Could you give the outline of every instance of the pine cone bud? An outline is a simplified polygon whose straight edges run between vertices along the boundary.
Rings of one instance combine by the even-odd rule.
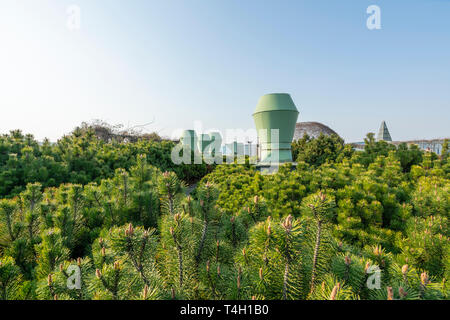
[[[337,286],[339,285],[335,285],[333,288],[331,293],[330,296],[329,300],[335,300],[338,292],[339,287]]]
[[[210,261],[208,260],[206,264],[206,270],[208,274],[210,271]]]
[[[263,270],[261,267],[259,270],[259,277],[262,282],[263,279]]]
[[[58,295],[55,294],[54,296],[54,300],[57,301],[58,299]]]
[[[220,266],[219,264],[217,267],[217,274],[219,277],[221,273]]]
[[[172,227],[171,226],[169,230],[171,235],[173,236],[174,234],[174,228]]]
[[[101,255],[104,257],[106,255],[105,248],[106,247],[102,247],[101,250]]]
[[[255,195],[254,198],[254,202],[256,205],[257,203],[258,205],[259,199],[258,195]]]
[[[289,233],[291,231],[292,227],[292,222],[293,218],[290,214],[282,223],[282,225],[287,233]]]
[[[63,264],[60,264],[59,267],[60,272],[63,272],[64,268],[63,269]]]
[[[148,292],[149,288],[147,284],[144,286],[143,297],[145,299],[147,299]]]
[[[375,246],[374,250],[374,254],[378,256],[379,255],[381,254],[381,247],[377,245],[378,246]]]
[[[120,269],[120,265],[118,261],[117,261],[115,262],[114,263],[114,270],[118,271]]]
[[[407,292],[402,288],[404,287],[399,287],[399,293],[400,297],[404,298],[405,297],[407,296]]]
[[[344,260],[345,258],[345,263],[347,266],[351,264],[351,258],[349,256],[345,256]]]
[[[365,266],[365,269],[364,270],[366,274],[370,266],[370,262],[368,261]]]
[[[256,300],[256,296],[252,296],[251,300],[252,298],[252,300]]]
[[[203,207],[204,205],[204,201],[202,200],[200,200],[200,206]]]
[[[429,282],[429,277],[427,273],[428,272],[423,272],[421,275],[421,282],[425,287]]]
[[[232,216],[230,220],[232,224],[233,223],[235,222],[235,216]]]
[[[324,193],[320,192],[319,195],[319,197],[322,202],[325,201],[326,197],[326,195]]]
[[[408,273],[408,266],[406,263],[404,266],[403,264],[402,270],[402,274],[405,275]]]
[[[48,286],[51,286],[52,284],[52,276],[50,273],[48,276]]]
[[[77,260],[77,264],[80,268],[81,266],[81,264],[82,262],[80,257],[78,257]]]
[[[242,252],[242,253],[245,258],[246,254],[246,249],[244,248],[243,247]]]
[[[172,300],[173,299],[175,299],[175,290],[172,286],[171,291]]]
[[[134,230],[132,225],[130,222],[129,226],[128,231],[129,236],[132,236],[134,232]]]
[[[96,269],[96,276],[99,280],[100,279],[102,275],[101,274],[100,270],[98,269]]]
[[[392,287],[387,287],[387,291],[388,295],[387,300],[394,300],[393,290]]]
[[[271,226],[270,223],[267,229],[267,235],[270,236],[271,234]]]

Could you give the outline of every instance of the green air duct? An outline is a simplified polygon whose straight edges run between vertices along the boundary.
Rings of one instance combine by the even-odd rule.
[[[260,158],[260,164],[271,163],[281,163],[292,162],[291,145],[299,112],[298,111],[290,95],[285,93],[275,93],[265,95],[260,98],[253,116],[258,135]],[[278,129],[279,141],[272,141],[271,129]]]

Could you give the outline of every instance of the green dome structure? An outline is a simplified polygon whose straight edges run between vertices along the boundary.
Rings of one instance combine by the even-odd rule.
[[[291,145],[299,113],[290,95],[286,93],[274,93],[265,95],[260,98],[253,116],[258,135],[260,159],[260,164],[273,163],[283,163],[292,162],[292,158]],[[279,129],[279,141],[272,141],[271,132],[272,129]]]

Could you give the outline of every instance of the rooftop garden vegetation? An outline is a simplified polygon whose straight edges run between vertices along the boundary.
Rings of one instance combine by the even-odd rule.
[[[384,142],[375,142],[372,135],[367,135],[365,152],[355,152],[336,136],[321,136],[316,139],[306,137],[292,146],[298,164],[294,170],[285,165],[274,175],[263,175],[249,165],[177,166],[171,163],[169,154],[174,142],[139,139],[133,142],[105,141],[97,138],[92,130],[78,130],[55,143],[38,144],[33,138],[16,131],[0,138],[0,299],[327,299],[336,300],[359,299],[449,299],[449,250],[450,164],[446,145],[442,157],[403,144],[397,148]],[[186,195],[186,184],[201,179],[193,193]]]

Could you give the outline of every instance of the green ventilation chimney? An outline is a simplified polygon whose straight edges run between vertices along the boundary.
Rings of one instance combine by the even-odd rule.
[[[281,163],[292,162],[291,145],[299,112],[298,111],[290,95],[285,93],[274,93],[262,96],[259,101],[253,116],[258,135],[259,144],[260,160],[260,164],[269,163]],[[279,129],[279,141],[272,141],[271,133],[271,129]]]

